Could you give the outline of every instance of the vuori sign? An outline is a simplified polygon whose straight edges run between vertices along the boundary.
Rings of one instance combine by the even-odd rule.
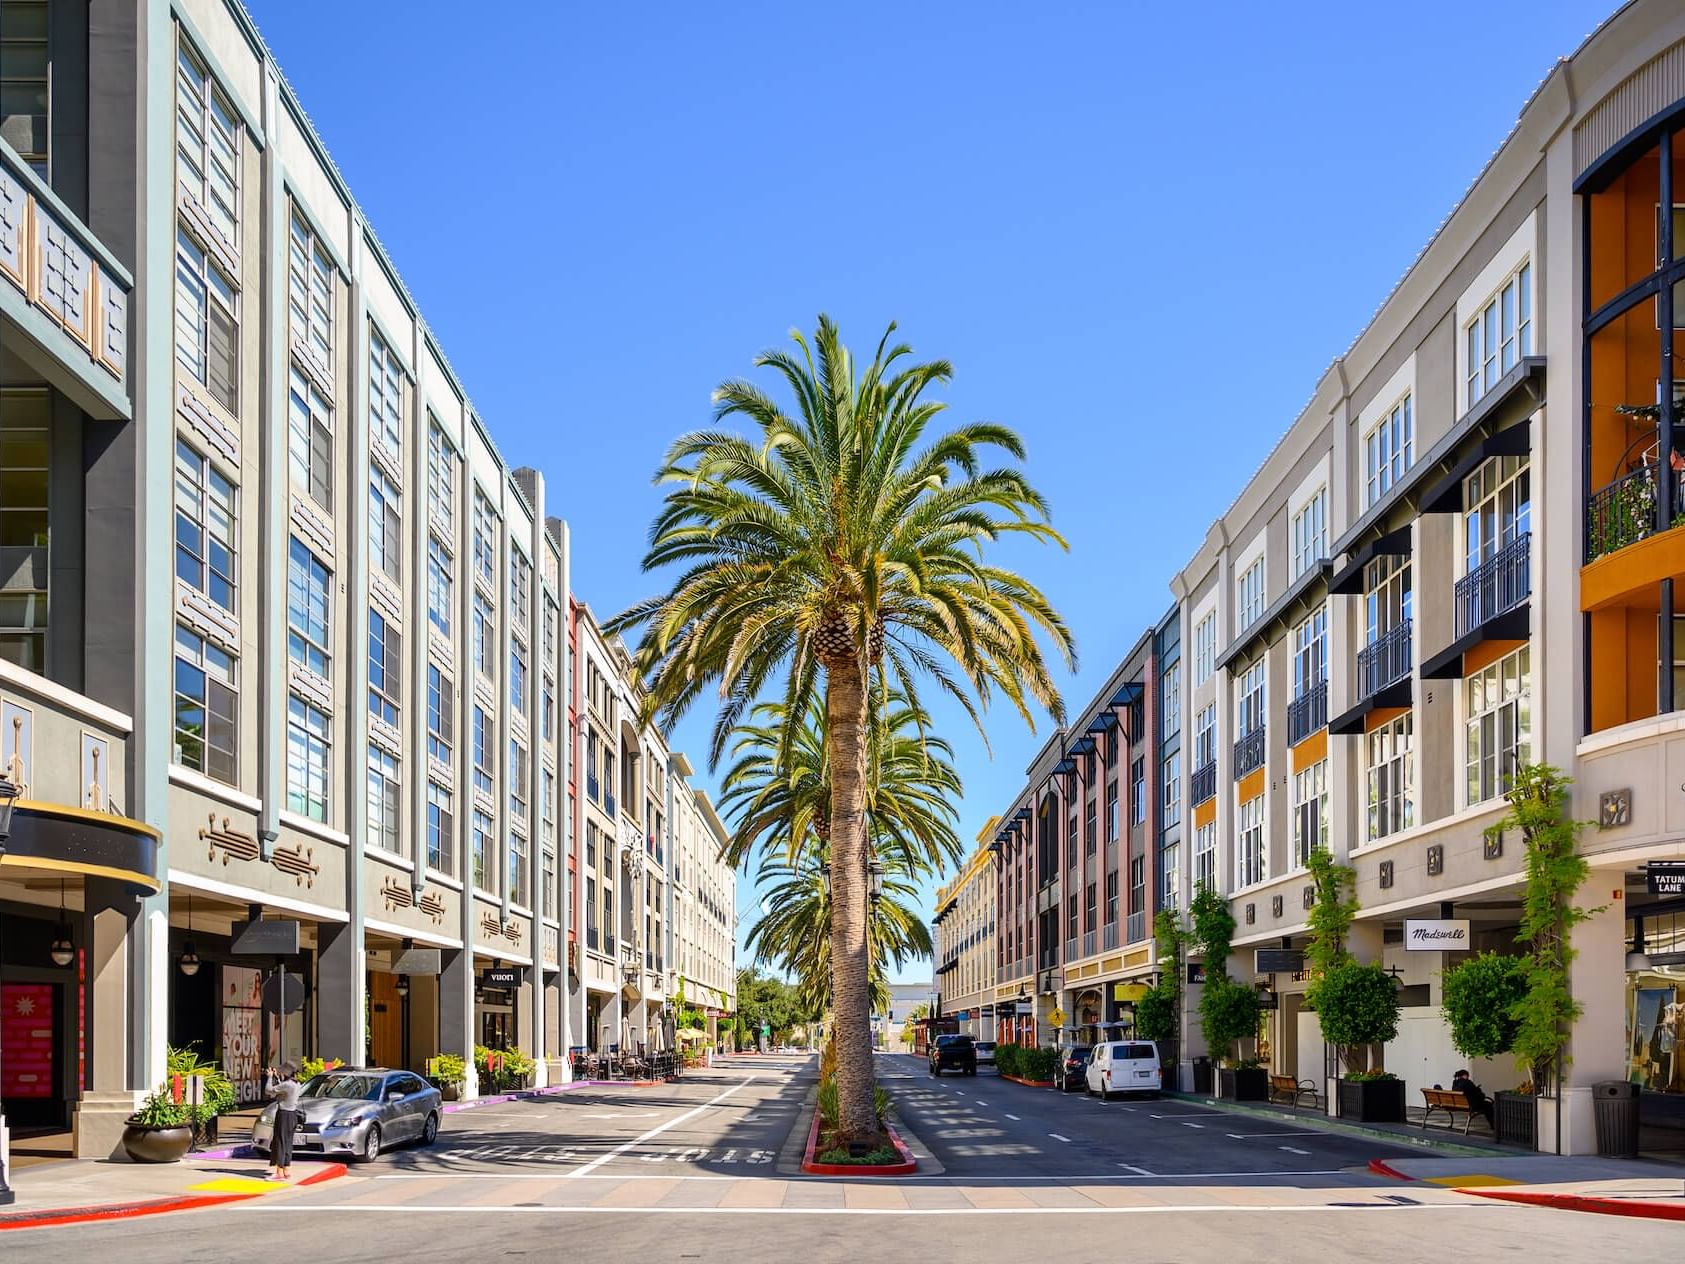
[[[1437,919],[1433,920],[1407,920],[1404,924],[1405,949],[1413,951],[1467,951],[1471,946],[1470,925],[1468,919]]]

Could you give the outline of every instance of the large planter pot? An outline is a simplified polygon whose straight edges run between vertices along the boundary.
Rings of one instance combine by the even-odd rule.
[[[1339,1118],[1368,1123],[1401,1123],[1405,1121],[1405,1085],[1402,1079],[1389,1079],[1354,1081],[1342,1079],[1339,1083]]]
[[[454,1102],[460,1099],[462,1087],[461,1082],[441,1082],[439,1086],[442,1099],[449,1102]]]
[[[1531,1150],[1537,1149],[1537,1098],[1533,1095],[1504,1091],[1494,1094],[1496,1139],[1501,1143],[1516,1145]]]
[[[193,1140],[193,1130],[190,1124],[161,1128],[145,1126],[131,1121],[125,1124],[122,1141],[125,1152],[132,1161],[139,1163],[164,1163],[180,1161],[188,1152]]]
[[[1240,1102],[1259,1101],[1268,1101],[1268,1072],[1263,1068],[1250,1067],[1246,1068],[1218,1068],[1219,1097]]]

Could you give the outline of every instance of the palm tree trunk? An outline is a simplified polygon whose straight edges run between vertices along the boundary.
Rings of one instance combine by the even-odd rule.
[[[870,1020],[869,949],[867,935],[868,902],[865,803],[867,695],[864,666],[856,656],[827,665],[826,691],[828,760],[831,773],[831,922],[832,998],[837,1059],[838,1116],[840,1129],[848,1139],[867,1139],[877,1134]]]

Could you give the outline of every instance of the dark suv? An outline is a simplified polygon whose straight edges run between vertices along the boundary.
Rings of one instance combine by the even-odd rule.
[[[1059,1053],[1054,1067],[1053,1078],[1055,1087],[1063,1091],[1085,1088],[1086,1068],[1091,1055],[1091,1047],[1083,1045],[1066,1046]]]
[[[966,1034],[945,1034],[937,1036],[929,1051],[929,1070],[931,1075],[938,1076],[945,1070],[955,1070],[974,1077],[977,1072],[977,1053],[973,1037]]]

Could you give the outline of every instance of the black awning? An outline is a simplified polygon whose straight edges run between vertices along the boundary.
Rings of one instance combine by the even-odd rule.
[[[1421,513],[1460,512],[1463,508],[1463,486],[1466,478],[1488,459],[1500,456],[1524,456],[1530,452],[1530,418],[1487,437],[1468,452],[1426,493],[1420,507]]]
[[[1119,707],[1133,704],[1139,701],[1144,693],[1144,685],[1138,681],[1124,683],[1107,705],[1111,707]]]
[[[1098,715],[1086,728],[1085,732],[1091,734],[1103,734],[1117,727],[1120,721],[1115,711],[1107,710]]]
[[[1076,769],[1076,763],[1072,758],[1064,758],[1052,768],[1050,776],[1064,775],[1074,773]]]
[[[1345,594],[1362,592],[1364,584],[1364,569],[1376,556],[1407,555],[1411,553],[1411,526],[1407,524],[1376,538],[1350,554],[1348,562],[1334,573],[1329,583],[1329,592]]]
[[[1086,754],[1096,750],[1096,743],[1094,737],[1084,734],[1070,748],[1069,754],[1074,755]]]
[[[1482,643],[1490,641],[1523,641],[1530,637],[1530,604],[1525,602],[1515,608],[1491,619],[1465,633],[1443,650],[1424,661],[1421,673],[1425,679],[1460,679],[1464,674],[1462,664],[1467,651]]]
[[[1410,706],[1412,698],[1411,680],[1407,677],[1385,687],[1332,720],[1328,727],[1331,734],[1346,735],[1364,732],[1366,718],[1375,711]]]

